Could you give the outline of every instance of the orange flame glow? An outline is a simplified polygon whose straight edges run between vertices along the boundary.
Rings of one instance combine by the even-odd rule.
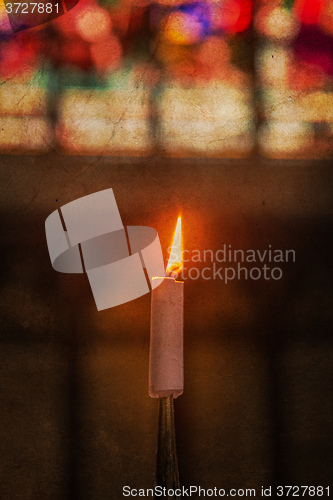
[[[175,231],[169,259],[166,270],[166,275],[172,277],[177,277],[181,270],[182,266],[182,252],[181,229],[181,217],[178,217],[177,223]]]

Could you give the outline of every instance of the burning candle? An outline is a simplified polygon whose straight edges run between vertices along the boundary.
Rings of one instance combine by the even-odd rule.
[[[153,278],[153,280],[162,280],[161,284],[152,290],[150,346],[149,377],[149,396],[156,398],[165,398],[170,397],[177,398],[183,391],[184,370],[183,353],[183,282],[176,279],[181,269],[182,263],[181,226],[181,218],[179,217],[177,223],[170,255],[166,271],[166,276]]]

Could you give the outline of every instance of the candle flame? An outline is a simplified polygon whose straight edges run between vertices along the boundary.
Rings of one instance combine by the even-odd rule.
[[[181,230],[181,217],[178,217],[177,223],[175,231],[169,259],[166,270],[166,275],[172,277],[176,278],[180,272],[182,267],[182,253]]]

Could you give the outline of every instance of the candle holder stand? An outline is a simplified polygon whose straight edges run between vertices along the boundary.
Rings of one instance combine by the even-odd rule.
[[[166,487],[166,490],[172,489],[173,490],[180,488],[177,454],[176,449],[175,427],[174,416],[174,407],[173,396],[169,397],[159,398],[159,412],[158,435],[157,460],[156,473],[156,486]],[[165,498],[174,500],[175,496],[166,496]]]

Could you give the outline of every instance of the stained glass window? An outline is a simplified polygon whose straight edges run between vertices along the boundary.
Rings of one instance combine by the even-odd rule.
[[[11,3],[0,0],[0,150],[8,152],[41,152],[54,149],[66,154],[106,154],[147,155],[155,151],[165,156],[244,157],[256,154],[274,158],[331,157],[333,122],[332,86],[333,66],[333,3],[329,0],[193,0],[149,2],[145,0],[81,0],[68,13],[47,22],[30,30],[23,16],[15,17],[9,13]]]

